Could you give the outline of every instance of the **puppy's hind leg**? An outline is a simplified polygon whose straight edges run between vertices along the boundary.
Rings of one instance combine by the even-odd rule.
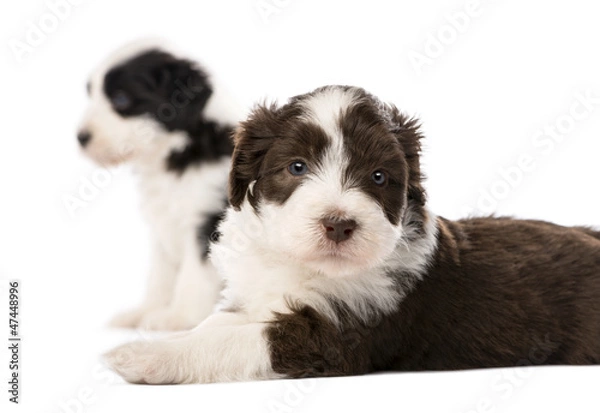
[[[144,316],[140,326],[144,328],[154,330],[183,330],[193,328],[211,314],[219,297],[221,286],[221,280],[216,271],[208,259],[203,258],[197,241],[194,236],[189,236],[186,244],[182,263],[178,273],[172,299],[168,307],[159,309]]]
[[[171,261],[157,240],[152,248],[152,259],[150,273],[145,296],[143,302],[137,307],[119,314],[111,320],[110,326],[121,328],[135,328],[139,327],[142,320],[145,316],[169,305],[175,284],[176,277],[178,268],[177,264]]]

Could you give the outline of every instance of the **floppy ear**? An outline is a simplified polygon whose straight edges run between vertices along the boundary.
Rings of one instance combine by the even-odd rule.
[[[173,62],[165,67],[165,76],[168,80],[168,96],[170,101],[176,108],[179,113],[178,118],[180,122],[185,124],[186,127],[194,127],[202,116],[205,106],[213,92],[207,76],[204,71],[191,61],[183,59],[175,59]]]
[[[139,83],[148,99],[159,105],[169,104],[172,109],[166,113],[162,120],[169,129],[185,128],[196,124],[205,105],[212,93],[207,76],[199,66],[194,62],[186,59],[178,58],[166,52],[155,50],[152,55],[152,65],[149,64],[148,70],[143,70],[136,74]]]
[[[232,166],[229,178],[229,202],[238,211],[244,201],[251,183],[259,179],[263,160],[265,155],[271,146],[275,137],[278,124],[275,105],[268,107],[262,105],[255,108],[247,121],[241,122],[234,134],[234,149],[232,157]],[[256,194],[248,194],[251,205],[256,206]]]
[[[402,113],[394,105],[388,105],[387,110],[391,116],[392,126],[392,131],[396,136],[402,147],[405,155],[409,170],[408,185],[408,200],[421,207],[425,205],[426,199],[426,194],[422,184],[423,178],[420,168],[421,140],[423,136],[420,131],[420,126],[419,122],[416,118],[412,118]]]

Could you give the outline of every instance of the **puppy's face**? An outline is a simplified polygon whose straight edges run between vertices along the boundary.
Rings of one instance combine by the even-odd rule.
[[[391,255],[400,240],[406,235],[405,218],[410,208],[418,210],[424,205],[424,195],[420,182],[418,158],[420,136],[414,122],[399,114],[395,108],[382,104],[362,89],[336,86],[319,89],[312,93],[294,98],[284,107],[259,107],[238,129],[230,182],[230,200],[234,208],[248,208],[258,215],[264,227],[260,242],[266,242],[268,249],[317,271],[333,276],[351,274],[380,264]]]
[[[78,133],[78,140],[84,151],[93,159],[104,164],[115,164],[145,155],[152,156],[152,151],[156,145],[173,145],[173,142],[164,142],[166,131],[188,130],[200,115],[212,91],[203,72],[188,61],[180,59],[158,49],[151,48],[134,52],[118,52],[99,68],[92,76],[87,85],[87,91],[90,98],[90,103]]]

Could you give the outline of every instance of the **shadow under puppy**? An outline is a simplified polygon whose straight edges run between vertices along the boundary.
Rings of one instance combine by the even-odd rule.
[[[140,327],[158,330],[176,330],[194,327],[213,311],[221,289],[221,281],[214,267],[207,259],[208,239],[222,215],[227,201],[226,186],[232,151],[231,135],[233,127],[241,113],[220,87],[216,87],[206,72],[195,63],[172,52],[155,42],[145,41],[128,45],[114,53],[95,70],[87,85],[90,102],[78,134],[78,140],[85,154],[102,165],[131,164],[138,178],[143,213],[150,226],[153,239],[151,271],[145,298],[140,306],[115,317],[111,324],[118,327]]]
[[[237,131],[230,182],[230,207],[219,229],[220,239],[212,248],[212,259],[226,279],[224,309],[210,316],[194,330],[166,340],[126,344],[106,354],[109,365],[127,380],[136,383],[180,383],[296,377],[355,375],[388,370],[442,370],[538,364],[595,364],[600,362],[600,232],[585,228],[569,228],[539,221],[502,218],[479,218],[451,221],[436,216],[427,209],[419,161],[421,135],[416,122],[357,87],[329,86],[291,99],[285,106],[259,106]]]

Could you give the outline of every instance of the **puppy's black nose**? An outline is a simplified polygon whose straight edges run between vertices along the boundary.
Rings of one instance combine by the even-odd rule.
[[[78,133],[77,138],[79,142],[82,147],[85,147],[87,143],[91,140],[91,135],[90,133],[86,131],[83,131]]]
[[[342,242],[349,239],[352,235],[357,226],[356,222],[353,220],[340,220],[324,219],[320,221],[325,231],[325,235],[330,239],[338,243]]]

